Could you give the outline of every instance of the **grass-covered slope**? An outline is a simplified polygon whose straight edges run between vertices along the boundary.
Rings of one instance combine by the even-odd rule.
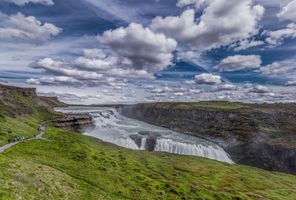
[[[296,199],[296,177],[279,173],[274,173],[245,166],[225,164],[201,158],[175,155],[164,153],[153,153],[129,150],[104,143],[98,140],[75,133],[66,132],[60,129],[48,128],[45,137],[49,140],[43,141],[35,141],[19,144],[0,155],[0,199],[100,199],[104,200],[111,199],[133,199],[137,200],[144,199],[219,199],[223,200],[232,199],[263,199],[292,200]]]
[[[39,97],[35,95],[22,94],[22,88],[18,88],[14,87],[0,85],[0,90],[2,87],[10,91],[0,96],[0,147],[7,143],[10,138],[14,135],[21,137],[31,137],[38,133],[38,129],[40,121],[54,119],[58,114],[51,110],[52,105],[63,105],[59,102],[54,99],[55,98]]]
[[[34,140],[18,144],[0,154],[0,199],[7,200],[22,199],[26,200],[37,199],[56,200],[60,199],[83,200],[109,200],[132,199],[136,200],[163,199],[173,200],[184,199],[204,200],[211,199],[218,200],[237,199],[257,199],[292,200],[296,199],[296,176],[270,172],[254,168],[238,165],[230,165],[202,158],[176,155],[164,153],[152,153],[125,149],[79,134],[55,128],[48,122],[44,140]],[[48,103],[34,95],[33,96],[15,91],[0,98],[0,145],[5,143],[10,134],[16,134],[20,136],[30,136],[34,134],[40,121],[54,119],[58,114],[52,111]]]

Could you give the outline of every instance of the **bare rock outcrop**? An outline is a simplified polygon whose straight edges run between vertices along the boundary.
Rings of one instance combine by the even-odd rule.
[[[88,114],[64,114],[62,117],[57,120],[54,121],[56,126],[59,128],[63,128],[70,131],[78,132],[82,132],[84,129],[89,128],[94,126],[94,123],[92,117]]]

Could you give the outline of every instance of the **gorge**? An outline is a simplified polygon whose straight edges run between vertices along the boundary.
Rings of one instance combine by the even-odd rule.
[[[140,120],[159,126],[182,132],[191,135],[204,138],[218,144],[225,149],[235,163],[245,164],[270,170],[285,172],[296,174],[296,137],[295,133],[296,127],[296,104],[250,104],[223,102],[200,102],[198,103],[166,103],[144,104],[125,106],[120,108],[122,114],[126,116]]]

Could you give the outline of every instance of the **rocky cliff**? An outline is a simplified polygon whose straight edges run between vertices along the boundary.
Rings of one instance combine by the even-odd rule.
[[[176,103],[142,104],[131,106],[125,106],[120,109],[123,115],[153,124],[210,140],[219,144],[228,152],[236,163],[245,164],[271,170],[292,173],[296,174],[296,104],[273,104],[251,105],[237,103],[219,102],[201,102],[197,103],[180,104]]]
[[[57,127],[59,128],[63,128],[67,130],[76,132],[80,132],[87,128],[93,127],[94,124],[92,118],[89,114],[62,114],[64,115],[60,118],[54,121]]]
[[[0,83],[0,98],[8,95],[12,93],[16,93],[21,94],[28,97],[37,97],[36,88],[23,88],[11,86],[5,85],[1,85]]]
[[[38,110],[46,110],[46,109],[50,110],[54,107],[59,106],[64,106],[65,104],[61,102],[56,98],[48,97],[41,97],[37,95],[36,90],[35,88],[23,88],[11,86],[3,85],[0,84],[0,113],[3,113],[8,116],[14,117],[22,115],[32,114],[37,113]]]

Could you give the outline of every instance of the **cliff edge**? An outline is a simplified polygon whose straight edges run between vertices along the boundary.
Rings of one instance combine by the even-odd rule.
[[[249,165],[265,169],[296,174],[296,104],[251,104],[220,102],[200,102],[198,103],[167,103],[141,104],[129,106],[123,106],[120,110],[123,115],[177,131],[207,139],[220,145],[229,153],[231,157],[236,163]]]

